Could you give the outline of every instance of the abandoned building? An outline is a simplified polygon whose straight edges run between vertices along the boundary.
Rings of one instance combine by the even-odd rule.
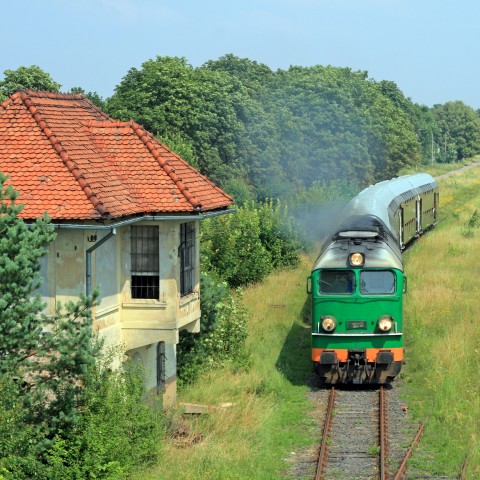
[[[47,212],[55,226],[57,235],[41,265],[42,287],[38,290],[46,306],[46,313],[53,313],[58,303],[77,299],[80,292],[89,294],[97,286],[100,290],[100,303],[93,311],[94,325],[101,333],[107,345],[121,345],[130,356],[144,365],[148,390],[160,393],[168,405],[176,396],[176,347],[181,329],[198,332],[200,327],[199,270],[199,220],[224,213],[233,202],[230,197],[135,122],[114,121],[82,95],[52,93],[24,90],[14,94],[0,106],[0,171],[9,176],[9,182],[21,193],[17,202],[26,205],[21,215],[28,223]]]

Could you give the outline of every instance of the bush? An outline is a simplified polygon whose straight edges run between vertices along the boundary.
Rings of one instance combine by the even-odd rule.
[[[252,202],[238,209],[235,214],[210,219],[202,223],[201,235],[203,254],[203,268],[214,271],[219,278],[224,278],[231,287],[236,287],[262,281],[274,268],[295,266],[298,262],[301,246],[295,221],[278,201],[269,200],[260,205]]]
[[[152,464],[158,459],[163,435],[163,413],[160,405],[145,402],[144,373],[130,361],[123,364],[121,368],[112,372],[110,368],[113,355],[102,355],[88,375],[83,390],[85,402],[78,411],[78,420],[75,430],[71,432],[58,431],[49,444],[49,448],[45,450],[41,443],[42,439],[29,424],[20,397],[21,392],[14,382],[7,382],[4,378],[0,383],[0,480],[23,480],[33,478],[41,480],[78,480],[91,479],[118,480],[126,478],[139,465]]]
[[[236,298],[233,297],[226,282],[220,280],[212,273],[208,273],[204,271],[201,275],[201,309],[202,313],[200,334],[192,334],[184,331],[180,332],[180,341],[177,347],[178,358],[177,363],[179,381],[185,383],[190,383],[196,380],[201,372],[209,369],[228,364],[243,364],[249,359],[245,349],[245,343],[247,336],[247,328],[246,324],[247,312],[242,299],[241,291],[237,292]]]
[[[289,215],[287,207],[283,206],[279,200],[275,202],[270,199],[257,207],[260,224],[260,241],[270,255],[273,268],[294,267],[298,265],[299,261],[299,252],[302,250],[303,246],[299,239],[298,226],[293,217]]]

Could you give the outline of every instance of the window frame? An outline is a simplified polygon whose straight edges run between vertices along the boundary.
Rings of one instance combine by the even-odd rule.
[[[357,282],[356,276],[354,270],[344,269],[324,269],[319,272],[318,279],[318,291],[319,295],[338,295],[349,296],[355,294],[356,290]],[[345,292],[341,293],[337,292],[326,292],[322,291],[321,284],[322,274],[327,272],[332,273],[344,273],[349,274],[350,278],[352,282],[352,287],[350,292]]]
[[[196,251],[196,221],[191,221],[189,222],[180,223],[180,244],[179,248],[180,266],[180,297],[186,296],[194,292],[196,284],[196,273],[197,269],[196,262],[197,258]]]
[[[386,296],[394,296],[397,292],[397,276],[393,270],[389,269],[379,269],[377,270],[361,270],[359,273],[359,293],[364,296],[371,296],[375,295]],[[376,272],[389,273],[393,276],[393,291],[389,292],[384,292],[366,293],[362,291],[362,274],[365,273],[378,273]]]
[[[139,300],[159,300],[160,294],[160,234],[158,225],[132,225],[130,228],[130,295],[132,299]]]

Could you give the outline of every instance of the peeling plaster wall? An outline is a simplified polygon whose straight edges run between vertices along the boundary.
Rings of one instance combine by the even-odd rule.
[[[147,391],[151,394],[157,394],[157,343],[149,345],[127,352],[134,362],[140,362],[145,371],[145,382]],[[170,406],[175,401],[176,393],[176,369],[177,365],[176,354],[176,345],[165,343],[165,366],[164,377],[165,383],[163,389],[163,401],[164,407]]]
[[[84,232],[75,230],[64,230],[59,232],[53,243],[54,247],[54,263],[53,267],[55,274],[55,286],[56,300],[63,304],[69,301],[76,301],[80,292],[85,292],[85,249]]]
[[[107,347],[119,345],[130,355],[138,353],[147,372],[146,385],[149,391],[157,388],[157,369],[156,347],[159,342],[165,342],[165,383],[164,404],[168,405],[174,400],[176,393],[176,346],[181,328],[197,333],[200,328],[199,269],[199,222],[195,220],[196,236],[196,273],[194,293],[180,298],[179,288],[180,282],[180,221],[163,221],[159,222],[140,222],[135,225],[159,225],[160,291],[159,299],[132,299],[130,292],[131,259],[130,254],[130,226],[119,228],[116,234],[92,252],[92,287],[100,287],[100,304],[94,308],[94,327],[100,331]],[[56,240],[51,244],[47,256],[41,262],[40,275],[44,281],[38,292],[46,304],[45,313],[53,313],[58,302],[77,301],[79,294],[86,291],[86,251],[108,234],[109,230],[58,229]]]

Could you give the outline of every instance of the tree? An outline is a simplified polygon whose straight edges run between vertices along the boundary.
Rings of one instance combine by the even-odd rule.
[[[241,96],[242,85],[229,75],[200,67],[196,69],[187,63],[185,58],[171,57],[158,57],[142,64],[142,69],[131,69],[116,88],[115,93],[106,103],[106,111],[114,117],[126,120],[132,118],[160,138],[167,137],[167,143],[173,139],[180,139],[183,145],[191,145],[195,159],[194,163],[211,179],[220,183],[239,174],[239,169],[236,161],[242,146],[243,133],[244,127],[238,118],[236,106]]]
[[[480,119],[474,110],[459,100],[454,102],[448,102],[442,105],[436,105],[433,109],[433,114],[439,127],[441,132],[440,137],[435,140],[440,145],[450,145],[450,150],[456,150],[456,160],[473,156],[480,153]]]
[[[27,88],[33,90],[40,90],[44,91],[59,92],[61,85],[53,80],[51,76],[36,65],[33,65],[29,67],[20,67],[16,70],[4,70],[4,80],[0,81],[0,96],[3,96],[2,101],[12,94],[19,90]]]
[[[55,315],[48,317],[42,313],[44,306],[35,291],[40,286],[39,271],[41,258],[46,254],[48,245],[56,236],[47,216],[28,225],[18,216],[24,207],[15,203],[19,194],[7,182],[8,176],[0,175],[0,375],[17,382],[21,390],[26,421],[34,427],[39,439],[52,440],[60,431],[66,433],[72,431],[78,419],[78,408],[82,401],[82,386],[88,371],[94,364],[96,355],[100,348],[99,342],[94,342],[92,329],[91,308],[98,294],[88,298],[83,297],[76,303],[69,302],[63,310],[60,305]]]
[[[73,87],[70,89],[70,93],[75,94],[82,94],[87,98],[100,109],[104,109],[105,101],[102,96],[99,95],[96,91],[92,92],[85,92],[84,88],[78,87]]]
[[[55,237],[52,227],[48,225],[48,218],[40,219],[30,226],[18,217],[24,207],[14,204],[19,194],[10,185],[6,185],[7,177],[0,173],[0,340],[0,374],[22,376],[22,371],[29,371],[32,366],[31,360],[38,351],[39,341],[43,333],[43,320],[40,316],[43,306],[38,296],[32,296],[39,284],[38,275],[40,260],[46,253],[47,246]]]

